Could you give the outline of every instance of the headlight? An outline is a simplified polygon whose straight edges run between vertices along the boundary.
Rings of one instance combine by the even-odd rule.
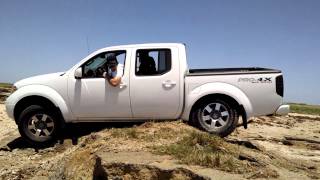
[[[11,88],[11,94],[15,92],[17,89],[17,87],[13,85]]]

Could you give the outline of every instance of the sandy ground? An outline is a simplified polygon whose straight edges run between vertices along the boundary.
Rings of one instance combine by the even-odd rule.
[[[147,145],[129,141],[115,142],[108,137],[103,137],[105,134],[99,131],[109,126],[107,125],[99,125],[99,127],[86,125],[85,131],[78,132],[79,127],[71,127],[70,131],[63,140],[51,147],[40,149],[35,149],[28,145],[20,136],[18,132],[17,127],[13,120],[7,117],[4,105],[0,103],[0,179],[63,179],[57,172],[60,163],[76,152],[85,149],[85,143],[89,140],[94,141],[98,136],[108,140],[108,145],[102,145],[97,143],[87,148],[92,150],[88,156],[94,155],[99,157],[99,163],[106,169],[111,172],[117,172],[121,169],[125,168],[132,171],[140,170],[137,176],[147,180],[150,174],[157,173],[168,174],[175,179],[240,179],[255,178],[262,179],[267,177],[254,174],[238,174],[225,172],[215,169],[181,164],[176,160],[169,156],[154,155],[146,150]],[[290,114],[289,116],[283,117],[264,117],[251,119],[247,130],[240,125],[235,132],[226,138],[226,141],[252,150],[253,156],[259,159],[269,167],[277,172],[278,176],[274,179],[320,179],[320,117],[297,114]],[[123,176],[122,179],[134,179],[134,176]],[[140,173],[145,171],[149,173]]]
[[[5,111],[5,106],[2,104],[0,104],[0,147],[6,146],[7,144],[8,143],[12,141],[12,139],[16,139],[16,138],[20,137],[17,127],[13,120],[8,117],[6,112]],[[0,155],[1,157],[1,153],[0,151]]]

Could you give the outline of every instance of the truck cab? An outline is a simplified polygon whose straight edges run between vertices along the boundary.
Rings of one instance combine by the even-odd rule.
[[[179,50],[181,51],[183,44],[180,49],[176,44],[168,44],[150,45],[150,44],[137,46],[119,46],[102,49],[94,53],[82,61],[67,72],[68,76],[68,101],[71,109],[77,121],[100,120],[111,120],[120,119],[124,120],[135,119],[175,119],[180,116],[183,104],[184,96],[184,77],[186,70],[185,60],[179,60],[184,57],[179,57]],[[100,76],[95,72],[93,76],[88,76],[88,70],[96,70],[95,64],[103,64],[104,58],[99,57],[109,53],[116,53],[118,61],[123,65],[123,75],[121,80],[121,84],[117,87],[110,86],[103,77]],[[78,72],[78,76],[73,75]]]

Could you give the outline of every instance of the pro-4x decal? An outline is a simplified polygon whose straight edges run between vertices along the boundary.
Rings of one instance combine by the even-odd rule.
[[[238,82],[243,82],[258,83],[272,83],[272,77],[263,77],[259,78],[240,78],[239,77]]]

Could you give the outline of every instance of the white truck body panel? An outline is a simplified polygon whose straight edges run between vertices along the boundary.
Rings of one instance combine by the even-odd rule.
[[[52,102],[56,107],[59,107],[64,119],[66,122],[70,122],[74,120],[75,118],[72,113],[70,108],[67,103],[66,99],[67,95],[66,93],[59,93],[62,92],[66,92],[66,88],[65,90],[61,90],[61,89],[57,91],[51,87],[46,85],[34,84],[36,85],[27,85],[22,87],[10,96],[8,98],[6,101],[6,109],[9,116],[13,119],[14,119],[14,109],[16,104],[21,100],[26,97],[33,96],[40,96],[46,98]]]
[[[182,90],[180,86],[180,82],[179,61],[173,60],[171,70],[163,75],[147,76],[136,76],[135,71],[131,71],[130,78],[130,93],[133,118],[153,119],[169,119],[176,118],[180,115],[179,109],[182,104],[180,100],[181,99],[180,94]],[[172,53],[172,59],[178,59],[178,48],[174,47],[168,46],[166,48],[170,49]],[[136,52],[137,49],[145,49],[140,47],[138,48],[133,48],[131,52]],[[131,61],[131,67],[135,67],[135,61]],[[163,48],[163,46],[155,46],[154,49]],[[130,59],[135,59],[135,53],[133,53],[133,57]]]
[[[122,77],[122,84],[118,87],[112,87],[104,78],[100,78],[76,79],[73,75],[78,66],[68,73],[68,101],[73,112],[76,117],[78,121],[84,121],[92,119],[96,119],[99,120],[107,118],[118,118],[131,119],[132,115],[130,101],[129,90],[129,76],[130,66],[128,62],[124,68],[124,73]],[[91,57],[102,52],[117,50],[118,49],[109,48],[92,54]],[[126,49],[128,54],[132,54],[130,49]],[[129,61],[130,57],[129,55],[126,56],[126,61]],[[81,65],[89,59],[85,57],[85,59]]]
[[[267,77],[267,78],[272,77],[272,82],[274,82],[276,76],[281,74],[243,74],[241,75],[223,75],[201,76],[187,76],[185,80],[186,88],[186,106],[185,110],[183,114],[183,119],[187,119],[191,109],[192,105],[200,98],[206,95],[213,94],[224,94],[229,96],[236,100],[239,104],[244,106],[248,118],[255,116],[259,116],[264,115],[273,114],[282,103],[282,97],[275,93],[275,83],[259,83],[243,82],[239,82],[239,78],[253,78],[255,79]]]
[[[252,106],[250,101],[244,93],[238,88],[234,86],[227,83],[216,82],[214,83],[208,83],[200,81],[193,81],[195,80],[190,78],[186,78],[191,81],[189,82],[186,88],[186,104],[182,117],[182,119],[187,120],[189,119],[189,115],[192,107],[195,103],[197,101],[201,98],[208,95],[213,94],[222,94],[227,95],[231,97],[236,100],[239,104],[243,105],[246,111],[248,117],[249,115],[249,118],[252,114]]]

